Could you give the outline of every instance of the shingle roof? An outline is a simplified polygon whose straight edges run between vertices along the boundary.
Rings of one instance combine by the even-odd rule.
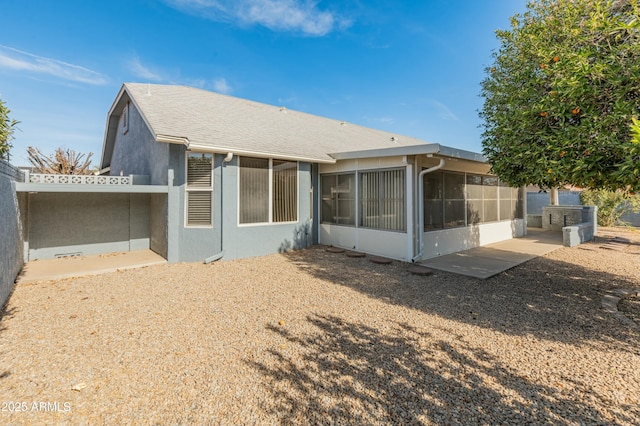
[[[283,108],[185,86],[126,83],[123,88],[136,106],[155,135],[186,139],[195,146],[221,151],[238,151],[259,153],[277,158],[303,158],[321,162],[334,161],[330,153],[358,151],[420,145],[426,143],[417,139],[313,115]]]

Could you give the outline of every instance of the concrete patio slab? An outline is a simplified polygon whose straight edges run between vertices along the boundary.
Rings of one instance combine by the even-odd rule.
[[[528,229],[527,236],[475,248],[461,252],[442,256],[420,262],[424,266],[435,269],[483,279],[488,278],[534,258],[548,253],[563,246],[563,237],[562,232],[537,230]]]
[[[20,284],[33,282],[101,274],[121,270],[168,263],[165,259],[151,250],[138,250],[140,251],[121,252],[98,255],[79,256],[51,259],[28,261],[15,281]]]

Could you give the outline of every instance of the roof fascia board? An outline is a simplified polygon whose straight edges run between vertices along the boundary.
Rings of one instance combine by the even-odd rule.
[[[483,163],[487,163],[487,158],[481,154],[469,151],[453,148],[445,146],[440,146],[440,150],[439,154],[443,156],[465,160]]]
[[[487,162],[486,158],[480,154],[468,151],[452,148],[433,143],[432,144],[416,145],[387,148],[346,152],[329,154],[337,160],[344,160],[395,156],[416,155],[436,155],[470,161],[483,163]]]
[[[304,162],[315,163],[335,164],[335,159],[324,159],[307,157],[291,155],[287,155],[254,151],[238,149],[230,147],[209,146],[209,145],[194,144],[187,141],[187,148],[192,151],[226,154],[230,152],[236,155],[244,156],[248,156],[260,158],[269,158],[289,160]],[[187,138],[178,138],[182,140]]]
[[[385,157],[397,156],[431,154],[436,154],[440,152],[440,144],[425,144],[421,145],[414,145],[376,149],[334,153],[328,154],[336,160],[344,160],[370,158]]]
[[[107,167],[106,163],[110,162],[113,149],[113,145],[115,141],[115,132],[117,128],[118,119],[120,115],[115,113],[116,108],[125,92],[125,86],[123,83],[113,103],[108,112],[105,128],[101,158],[100,165],[100,169]]]

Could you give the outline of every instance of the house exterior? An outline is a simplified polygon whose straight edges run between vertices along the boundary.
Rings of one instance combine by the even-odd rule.
[[[481,155],[318,116],[184,86],[125,83],[109,111],[101,162],[102,171],[113,176],[149,175],[149,184],[169,188],[165,193],[150,193],[149,247],[172,262],[229,259],[261,255],[318,244],[327,244],[406,261],[417,261],[523,235],[525,231],[523,190],[504,186],[496,177],[489,174],[490,167]]]
[[[322,243],[405,261],[418,261],[524,235],[526,231],[524,190],[502,185],[481,155],[335,120],[188,87],[126,83],[122,87],[109,111],[102,154],[100,176],[26,175],[23,182],[15,182],[22,227],[24,261],[56,257],[151,249],[171,262],[207,261],[265,255]]]

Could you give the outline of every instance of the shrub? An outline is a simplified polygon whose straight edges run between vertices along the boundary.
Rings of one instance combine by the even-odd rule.
[[[583,205],[590,205],[597,206],[598,210],[597,214],[598,218],[598,224],[602,226],[614,226],[619,223],[622,215],[636,211],[640,211],[640,196],[636,195],[632,195],[627,192],[622,191],[594,190],[586,190],[581,192],[580,199]]]

